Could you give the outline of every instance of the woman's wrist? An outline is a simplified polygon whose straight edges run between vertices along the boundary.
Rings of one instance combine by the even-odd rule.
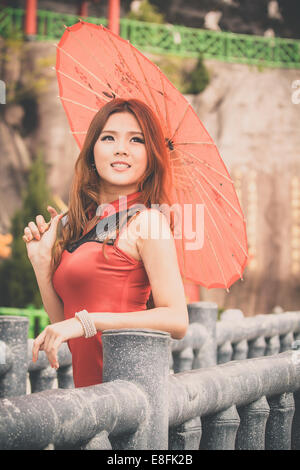
[[[101,313],[103,312],[93,312],[89,314],[91,319],[93,322],[97,331],[102,331],[106,329],[110,329],[111,325],[112,318],[113,317],[109,316],[109,312]]]
[[[75,318],[81,323],[84,333],[85,338],[88,338],[96,335],[97,334],[97,330],[95,326],[94,322],[91,316],[88,311],[84,309],[75,313]]]
[[[47,254],[40,255],[36,258],[34,257],[29,259],[32,265],[35,270],[43,270],[47,269],[51,267],[51,253]]]

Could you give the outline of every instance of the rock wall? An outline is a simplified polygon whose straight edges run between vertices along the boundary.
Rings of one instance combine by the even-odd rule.
[[[67,120],[59,98],[55,72],[52,68],[55,64],[55,48],[50,42],[25,42],[21,47],[17,44],[13,43],[7,47],[2,39],[0,43],[0,79],[6,83],[7,91],[7,105],[1,105],[0,126],[0,146],[1,150],[0,169],[0,232],[5,233],[9,228],[9,222],[12,211],[20,205],[22,191],[26,184],[26,176],[33,157],[38,150],[42,150],[48,173],[48,182],[54,194],[60,195],[62,199],[67,201],[74,163],[78,155],[78,147],[69,129]],[[14,94],[18,96],[16,103],[11,103],[10,86],[13,82],[15,89]]]
[[[300,106],[292,97],[294,90],[291,85],[300,77],[299,70],[267,69],[258,71],[256,67],[212,61],[205,61],[211,73],[211,82],[204,92],[198,96],[188,95],[189,100],[216,144],[233,180],[246,218],[250,261],[244,273],[244,281],[237,281],[227,294],[224,289],[201,289],[201,299],[216,301],[220,306],[241,308],[246,315],[270,312],[277,304],[286,310],[299,310],[300,298],[300,138],[299,130]],[[53,193],[59,195],[67,204],[70,184],[79,149],[69,130],[67,119],[59,99],[55,72],[51,67],[55,61],[55,49],[51,44],[42,42],[24,44],[22,51],[13,48],[4,52],[10,60],[1,61],[0,76],[8,83],[14,79],[24,86],[31,72],[38,83],[44,83],[32,98],[29,104],[22,98],[17,105],[1,107],[0,134],[0,232],[5,233],[9,228],[9,220],[13,212],[21,203],[21,193],[32,156],[38,147],[43,150],[45,160],[48,165],[48,181]],[[2,42],[2,58],[4,53]]]
[[[268,312],[278,304],[287,309],[299,309],[300,293],[300,137],[299,129],[300,105],[292,86],[300,76],[298,70],[268,69],[259,72],[256,68],[237,64],[222,64],[218,62],[206,61],[212,72],[211,83],[201,95],[191,97],[190,101],[209,133],[216,143],[223,159],[233,179],[247,222],[247,231],[250,260],[244,274],[244,281],[237,281],[232,287],[229,294],[219,289],[201,289],[201,299],[206,300],[214,300],[228,308],[243,304],[242,310],[248,315]]]

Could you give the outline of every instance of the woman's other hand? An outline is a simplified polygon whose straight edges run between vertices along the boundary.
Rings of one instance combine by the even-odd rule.
[[[36,362],[38,358],[38,352],[42,349],[46,354],[51,366],[57,369],[59,367],[58,358],[58,349],[62,343],[72,338],[80,337],[84,335],[84,331],[80,321],[76,317],[48,325],[33,342],[32,357],[33,362]]]
[[[57,211],[52,207],[48,205],[47,209],[51,216],[51,220],[47,223],[42,215],[36,215],[36,223],[30,221],[27,227],[24,228],[24,234],[22,238],[26,244],[28,257],[32,264],[36,264],[45,259],[50,259],[52,248],[55,242],[57,234],[57,228],[59,220],[63,217],[63,214],[57,214]]]

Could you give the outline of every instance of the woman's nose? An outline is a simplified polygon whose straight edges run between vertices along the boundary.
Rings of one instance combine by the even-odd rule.
[[[122,140],[121,140],[117,142],[115,148],[115,153],[118,154],[127,154],[127,148],[126,143]]]

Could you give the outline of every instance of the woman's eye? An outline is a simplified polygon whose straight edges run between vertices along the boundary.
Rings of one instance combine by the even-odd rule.
[[[137,139],[138,142],[143,143],[144,143],[144,140],[138,137],[134,137],[131,139]],[[101,141],[103,141],[107,138],[109,137],[113,138],[113,136],[109,135],[103,137],[102,136]]]

